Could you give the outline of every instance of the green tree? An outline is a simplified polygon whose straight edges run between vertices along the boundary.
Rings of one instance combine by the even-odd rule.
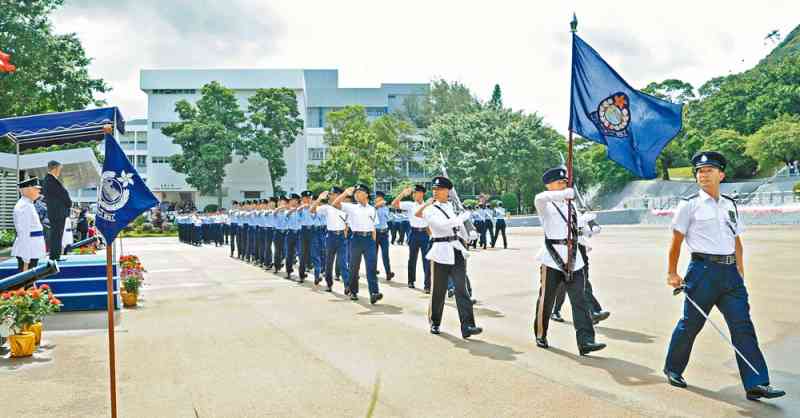
[[[746,152],[758,162],[759,167],[772,166],[780,163],[789,164],[796,160],[800,160],[800,115],[783,115],[762,127],[747,139]]]
[[[401,138],[414,132],[412,126],[405,121],[389,115],[384,115],[370,122],[363,106],[349,106],[337,111],[329,113],[324,138],[327,148],[326,158],[319,166],[309,165],[309,182],[313,185],[351,185],[358,182],[373,185],[378,175],[391,177],[396,174],[397,160],[408,153]]]
[[[499,84],[495,84],[493,90],[492,96],[490,102],[489,102],[491,106],[498,108],[503,108],[502,93]]]
[[[437,118],[448,114],[468,112],[472,111],[479,107],[479,101],[466,86],[458,82],[449,82],[443,79],[431,82],[429,95],[420,97],[413,96],[405,99],[403,108],[398,114],[418,128],[422,129],[426,128]]]
[[[268,161],[273,190],[278,190],[278,183],[287,171],[284,156],[284,150],[293,144],[296,138],[301,132],[303,128],[303,121],[298,110],[295,92],[288,88],[271,88],[267,89],[258,89],[254,95],[248,99],[249,126],[250,136],[247,145],[250,152],[256,153]]]
[[[63,0],[40,0],[36,1],[3,1],[0,7],[0,48],[11,54],[13,63],[18,68],[15,73],[0,75],[0,118],[6,117],[82,109],[89,105],[103,105],[102,101],[96,99],[94,94],[106,92],[110,90],[103,80],[89,76],[88,67],[91,60],[86,54],[76,34],[57,34],[53,32],[50,14],[63,4]],[[11,145],[6,143],[3,150],[10,151]]]
[[[661,82],[652,82],[645,87],[642,91],[659,98],[674,103],[685,103],[695,99],[694,87],[690,83],[675,79],[668,79]]]
[[[224,87],[218,82],[214,81],[203,86],[201,90],[201,97],[194,106],[184,99],[176,103],[175,110],[181,121],[162,128],[162,132],[182,148],[182,153],[172,156],[170,162],[172,169],[186,175],[186,182],[205,195],[216,195],[218,199],[218,207],[222,206],[222,187],[225,175],[225,166],[231,163],[235,153],[245,160],[250,149],[247,140],[246,118],[239,106],[233,90]]]
[[[746,138],[737,132],[729,129],[720,129],[712,132],[705,140],[703,146],[703,150],[716,151],[724,155],[728,163],[725,170],[727,179],[740,178],[747,178],[752,177],[757,165],[755,160],[745,153],[746,145]]]
[[[577,150],[575,159],[576,179],[579,185],[585,188],[597,185],[600,187],[598,194],[602,194],[612,192],[620,189],[629,182],[635,179],[635,176],[618,164],[610,160],[607,155],[607,151],[605,146],[598,144],[590,143],[592,144],[585,144]]]

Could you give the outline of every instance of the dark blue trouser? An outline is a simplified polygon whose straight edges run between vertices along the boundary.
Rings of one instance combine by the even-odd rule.
[[[409,243],[408,276],[408,283],[411,284],[415,283],[416,279],[416,271],[417,259],[420,253],[422,254],[422,262],[424,274],[424,288],[429,289],[431,285],[430,270],[430,262],[425,257],[427,254],[430,247],[429,242],[429,237],[426,232],[417,230],[411,230],[408,243]]]
[[[265,227],[264,238],[264,243],[263,254],[262,259],[264,264],[268,267],[272,266],[273,262],[272,244],[274,236],[274,231],[275,231],[273,227]]]
[[[282,268],[285,255],[285,240],[286,230],[282,229],[275,229],[273,238],[274,248],[274,266],[276,272]]]
[[[345,288],[349,286],[349,269],[348,265],[349,261],[347,249],[348,242],[343,233],[336,234],[328,231],[326,239],[326,257],[325,276],[326,282],[329,286],[333,286],[334,262],[335,259],[342,277]]]
[[[379,292],[379,288],[376,275],[377,261],[377,253],[375,240],[370,236],[365,236],[354,234],[351,238],[350,271],[352,272],[359,271],[358,267],[363,256],[365,264],[365,268],[368,284],[370,294],[374,294]],[[359,281],[354,276],[353,280],[350,280],[349,287],[352,293],[357,294],[359,287]]]
[[[737,354],[736,359],[744,388],[749,389],[757,385],[769,385],[769,376],[764,357],[759,348],[755,331],[749,312],[748,294],[743,279],[738,272],[735,265],[725,265],[702,261],[692,261],[685,276],[686,294],[690,297],[707,313],[715,306],[720,310],[729,328],[732,343],[758,371],[757,375]],[[685,299],[682,318],[678,322],[674,330],[665,362],[665,369],[680,374],[686,369],[695,338],[705,324],[705,319],[689,301]]]
[[[376,244],[380,250],[381,254],[382,261],[387,278],[389,278],[391,271],[390,261],[389,256],[389,234],[388,230],[381,232],[377,232],[377,239]]]
[[[295,257],[297,253],[297,242],[301,233],[300,230],[296,230],[288,229],[285,235],[285,255],[286,273],[293,273],[293,265],[295,261]]]
[[[303,226],[300,232],[298,240],[300,241],[299,260],[299,273],[302,277],[306,277],[306,268],[312,261],[312,246],[314,234],[313,226]]]
[[[236,245],[236,242],[238,234],[238,224],[231,224],[230,227],[230,234],[231,234],[229,238],[230,240],[230,256],[233,257]]]
[[[315,280],[318,280],[321,276],[323,269],[323,253],[324,245],[322,238],[324,235],[324,231],[315,226],[311,229],[310,254],[311,262],[314,268],[314,274]]]
[[[411,229],[409,220],[405,220],[400,222],[399,229],[399,242],[401,245],[405,242],[406,244],[410,239],[410,233]]]
[[[265,230],[265,228],[261,226],[255,226],[255,244],[254,249],[253,258],[256,263],[262,263],[263,249]]]

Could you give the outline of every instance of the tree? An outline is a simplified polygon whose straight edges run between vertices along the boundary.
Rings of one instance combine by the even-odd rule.
[[[499,84],[495,84],[490,102],[490,105],[497,108],[501,108],[503,107],[502,96],[501,90]]]
[[[279,181],[287,172],[284,156],[284,149],[292,145],[303,128],[303,121],[298,110],[295,92],[288,88],[271,88],[267,89],[258,89],[255,95],[248,99],[249,127],[250,134],[247,150],[256,153],[268,161],[273,190],[277,190]]]
[[[737,178],[745,178],[752,177],[757,165],[755,160],[745,153],[746,141],[745,137],[735,131],[727,129],[720,129],[712,132],[705,140],[703,146],[704,150],[721,152],[728,162],[725,171],[726,177],[730,179]]]
[[[399,116],[414,124],[418,128],[423,129],[428,127],[434,120],[447,114],[469,112],[478,108],[480,103],[466,86],[458,82],[449,82],[443,79],[432,81],[430,88],[430,92],[427,96],[419,97],[409,97],[405,99],[403,109],[399,112]]]
[[[76,34],[54,34],[49,15],[63,4],[63,0],[39,0],[35,1],[4,1],[0,10],[0,44],[6,53],[10,53],[17,68],[16,73],[0,76],[0,118],[4,117],[83,109],[90,104],[101,105],[102,101],[95,99],[95,93],[104,93],[110,90],[102,79],[90,77],[87,68],[91,61],[87,56]]]
[[[783,115],[775,120],[765,125],[747,139],[746,153],[757,160],[759,167],[771,166],[780,163],[789,164],[796,160],[800,160],[800,116]]]
[[[231,163],[234,153],[245,159],[250,149],[247,140],[246,118],[239,106],[233,91],[215,81],[203,86],[201,90],[201,97],[194,106],[184,99],[176,103],[175,110],[181,120],[161,129],[165,135],[173,138],[173,142],[182,147],[182,153],[170,157],[170,163],[173,170],[186,175],[186,182],[205,195],[216,195],[218,199],[218,207],[222,206],[222,186],[225,174],[225,166]]]
[[[378,176],[391,176],[396,175],[397,160],[408,153],[403,144],[402,137],[412,134],[413,128],[407,122],[389,115],[384,115],[370,122],[363,106],[349,106],[337,111],[329,113],[325,130],[324,139],[328,148],[326,158],[319,166],[309,165],[309,183],[316,187],[334,185],[352,185],[359,182],[372,185]]]
[[[618,164],[608,158],[606,146],[592,143],[581,147],[576,153],[576,181],[585,188],[596,185],[600,187],[599,194],[609,193],[620,189],[629,182],[635,179],[635,176]]]

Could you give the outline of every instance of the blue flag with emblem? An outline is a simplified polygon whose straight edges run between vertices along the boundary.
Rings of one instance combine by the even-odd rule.
[[[670,103],[634,89],[612,68],[606,63],[600,55],[577,35],[573,32],[571,92],[571,108],[569,130],[583,137],[607,146],[608,157],[639,177],[650,179],[657,177],[656,160],[662,150],[682,129],[682,105]]]
[[[109,245],[116,237],[121,230],[143,212],[157,205],[158,201],[134,168],[115,139],[110,135],[105,135],[105,158],[101,178],[101,183],[98,188],[98,200],[95,224]]]

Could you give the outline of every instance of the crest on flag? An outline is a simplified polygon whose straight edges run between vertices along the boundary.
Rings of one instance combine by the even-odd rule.
[[[114,171],[106,171],[102,173],[102,184],[99,203],[106,211],[113,212],[125,206],[130,198],[130,191],[128,187],[134,184],[133,173],[127,173],[123,169],[118,177]]]
[[[617,92],[603,99],[599,104],[596,111],[592,112],[588,115],[602,133],[607,136],[612,136],[620,138],[624,138],[629,135],[628,128],[630,124],[631,117],[629,105],[629,98],[625,93]]]

